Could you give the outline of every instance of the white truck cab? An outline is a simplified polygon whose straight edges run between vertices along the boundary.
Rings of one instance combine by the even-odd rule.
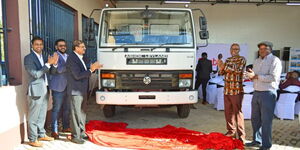
[[[104,105],[103,110],[105,117],[111,117],[115,115],[115,106],[132,106],[143,107],[169,105],[177,106],[178,116],[182,118],[188,117],[190,110],[190,104],[197,103],[198,99],[197,89],[194,91],[196,59],[196,42],[195,29],[191,9],[181,8],[147,8],[106,8],[102,10],[100,18],[99,36],[97,56],[98,61],[105,66],[99,70],[99,88],[96,94],[96,100],[98,104]]]

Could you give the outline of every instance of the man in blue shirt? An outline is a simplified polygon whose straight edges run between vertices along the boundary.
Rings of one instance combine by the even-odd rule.
[[[58,39],[55,43],[55,47],[57,51],[56,51],[59,56],[58,62],[57,65],[57,69],[51,69],[50,74],[51,72],[49,87],[52,91],[53,102],[52,115],[51,114],[52,123],[51,121],[52,132],[51,136],[57,139],[59,138],[58,131],[58,120],[60,112],[62,109],[62,114],[63,132],[69,132],[71,131],[69,123],[70,121],[70,103],[67,97],[67,84],[66,63],[68,55],[69,54],[66,54],[67,47],[66,46],[66,41],[62,39]]]

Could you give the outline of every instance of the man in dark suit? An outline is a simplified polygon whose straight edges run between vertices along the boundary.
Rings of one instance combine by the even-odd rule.
[[[53,138],[46,136],[46,132],[44,128],[46,116],[48,101],[48,81],[49,77],[47,75],[51,66],[57,64],[58,59],[58,55],[56,53],[52,56],[49,56],[48,59],[42,55],[43,45],[43,40],[39,37],[34,37],[31,42],[32,46],[31,53],[25,56],[24,61],[25,70],[27,71],[28,75],[28,84],[29,82],[28,91],[28,97],[29,95],[28,104],[28,131],[29,145],[36,147],[40,147],[44,144],[38,141],[50,141],[54,140]]]
[[[57,69],[53,69],[53,66],[50,70],[51,75],[50,77],[49,88],[50,88],[52,92],[53,104],[51,116],[52,121],[51,123],[52,131],[51,136],[57,139],[59,138],[58,131],[58,120],[61,109],[62,111],[62,116],[63,132],[71,132],[70,125],[69,126],[70,114],[70,103],[68,98],[67,97],[67,80],[66,63],[68,55],[69,54],[66,54],[67,47],[66,46],[66,41],[62,39],[58,39],[55,43],[55,47],[59,56],[58,62],[57,65]]]
[[[196,80],[195,89],[199,90],[198,89],[201,84],[202,84],[202,88],[203,98],[202,104],[206,105],[207,104],[206,97],[206,90],[207,84],[210,79],[210,74],[212,71],[212,61],[207,59],[207,52],[206,54],[205,52],[201,54],[202,56],[203,57],[198,60],[198,63],[196,67],[196,73],[197,71]]]
[[[79,40],[75,40],[73,43],[73,52],[69,56],[66,63],[67,67],[68,77],[67,75],[68,81],[67,90],[70,97],[71,105],[71,127],[72,137],[71,141],[75,143],[81,144],[85,143],[84,142],[83,138],[86,138],[85,131],[85,123],[86,115],[84,107],[86,104],[89,82],[89,78],[94,71],[103,67],[97,61],[89,66],[90,62],[87,58],[82,56],[86,53],[85,52],[86,48],[83,42]]]

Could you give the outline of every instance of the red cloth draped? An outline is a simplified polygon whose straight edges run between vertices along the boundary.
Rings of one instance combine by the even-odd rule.
[[[169,125],[167,125],[161,128],[134,129],[130,128],[126,128],[128,124],[124,123],[112,123],[94,120],[91,120],[86,125],[86,132],[89,138],[89,140],[96,144],[103,146],[121,148],[135,149],[146,150],[153,150],[157,149],[164,150],[176,149],[183,150],[210,149],[224,149],[228,150],[235,149],[244,149],[241,141],[224,135],[220,133],[212,132],[214,133],[205,134],[201,132],[190,130],[183,128],[179,128]]]

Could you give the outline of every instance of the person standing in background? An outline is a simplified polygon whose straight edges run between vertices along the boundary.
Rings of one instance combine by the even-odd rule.
[[[223,59],[222,61],[223,56],[220,52],[218,55],[217,64],[218,64],[220,63],[224,64],[223,63]],[[217,66],[216,74],[217,72],[218,74],[219,76],[219,69],[218,65]]]
[[[212,61],[208,59],[207,58],[207,52],[206,54],[205,52],[201,54],[202,58],[199,59],[196,67],[196,71],[197,73],[196,78],[195,89],[199,90],[198,89],[201,84],[202,86],[203,99],[202,104],[205,105],[207,104],[206,95],[206,90],[207,84],[210,79],[210,74],[212,71]]]

